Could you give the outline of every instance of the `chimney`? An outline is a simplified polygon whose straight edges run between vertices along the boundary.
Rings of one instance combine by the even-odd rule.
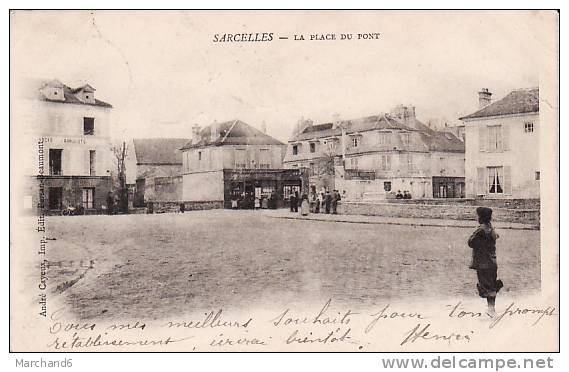
[[[491,103],[491,97],[492,93],[490,92],[489,92],[488,88],[482,88],[480,92],[478,92],[479,100],[479,109],[481,109],[487,106]]]
[[[263,119],[261,126],[261,130],[265,135],[267,132],[267,128],[266,123]]]
[[[415,107],[410,105],[409,106],[405,106],[400,104],[395,107],[391,112],[391,116],[397,118],[406,124],[413,119],[415,119]]]
[[[210,139],[212,142],[218,139],[219,137],[219,126],[217,122],[217,120],[216,120],[211,124],[210,129]]]
[[[332,116],[332,120],[333,128],[334,128],[338,127],[341,121],[341,117],[339,113],[334,113]]]
[[[311,127],[313,125],[313,121],[309,119],[304,119],[304,117],[301,117],[297,123],[297,127],[296,134],[299,134],[303,132],[307,127]]]
[[[196,144],[199,142],[200,138],[200,132],[201,128],[198,124],[194,124],[192,127],[192,144]]]

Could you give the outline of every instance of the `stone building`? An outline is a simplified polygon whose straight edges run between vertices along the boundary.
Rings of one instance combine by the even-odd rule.
[[[539,129],[539,88],[534,88],[514,90],[501,99],[492,103],[491,98],[492,94],[486,88],[479,92],[479,110],[469,115],[459,118],[464,122],[466,137],[466,191],[468,197],[526,199],[540,198]]]
[[[183,155],[183,200],[189,204],[188,208],[215,207],[230,208],[232,199],[238,199],[244,203],[245,199],[261,198],[272,199],[277,207],[282,207],[292,192],[307,192],[307,182],[305,173],[299,170],[283,169],[282,160],[285,144],[257,129],[239,120],[213,124],[204,128],[194,126],[192,140],[182,147]]]
[[[95,98],[95,89],[88,84],[73,89],[57,80],[42,84],[34,99],[28,102],[33,106],[26,109],[31,113],[27,119],[31,121],[25,124],[31,129],[30,136],[34,140],[36,149],[30,169],[25,172],[33,176],[33,180],[28,182],[24,197],[26,209],[41,208],[43,213],[50,214],[60,213],[62,209],[69,207],[83,207],[86,213],[95,213],[106,204],[106,197],[111,187],[110,170],[112,166],[110,137],[109,130],[111,105]]]
[[[182,138],[147,138],[145,139],[134,139],[129,147],[131,154],[129,154],[127,166],[127,183],[135,185],[133,207],[142,207],[149,201],[182,201],[182,153],[180,150],[188,141],[188,139]]]
[[[304,120],[289,142],[284,161],[286,168],[305,168],[309,170],[309,180],[312,190],[337,189],[349,199],[356,200],[384,199],[393,197],[397,191],[407,191],[415,198],[439,198],[464,197],[464,144],[452,133],[436,131],[429,128],[415,117],[415,107],[398,105],[390,113],[349,120],[337,120],[333,122],[314,125],[311,121]]]

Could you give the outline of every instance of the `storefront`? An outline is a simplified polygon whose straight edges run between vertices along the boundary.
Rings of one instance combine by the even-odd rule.
[[[106,198],[111,186],[111,179],[107,176],[49,176],[41,178],[34,177],[30,184],[31,205],[38,207],[43,209],[43,213],[48,215],[55,214],[60,214],[62,210],[68,207],[81,207],[87,214],[99,213],[106,203]]]
[[[246,169],[241,170],[235,169],[224,170],[224,208],[231,208],[231,204],[232,200],[237,200],[240,209],[250,209],[254,207],[254,201],[257,197],[266,208],[280,208],[288,206],[288,198],[296,192],[300,195],[304,193],[308,193],[308,172],[303,169],[274,169],[276,170]]]
[[[433,189],[433,198],[465,198],[465,177],[442,177],[434,176],[432,181]]]

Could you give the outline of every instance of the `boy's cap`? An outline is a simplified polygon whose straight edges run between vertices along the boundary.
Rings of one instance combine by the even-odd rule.
[[[485,220],[489,220],[492,216],[492,210],[491,208],[483,207],[478,207],[476,210],[477,215],[483,219]]]

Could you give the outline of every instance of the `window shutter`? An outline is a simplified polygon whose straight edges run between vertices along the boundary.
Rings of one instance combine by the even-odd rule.
[[[497,126],[494,126],[490,127],[486,127],[487,144],[486,151],[493,152],[497,151],[498,150],[497,145],[498,128]]]
[[[509,126],[507,125],[502,125],[501,129],[502,131],[502,150],[505,151],[509,151]]]
[[[479,151],[484,152],[482,151],[486,151],[486,146],[488,139],[487,126],[483,125],[480,125],[479,128]]]
[[[503,169],[504,172],[503,179],[504,194],[509,195],[513,194],[512,193],[512,189],[511,172],[511,167],[509,166],[504,166]]]
[[[477,170],[477,185],[476,194],[479,195],[485,195],[487,190],[486,189],[486,184],[485,180],[486,180],[485,168],[483,167],[478,167]]]

